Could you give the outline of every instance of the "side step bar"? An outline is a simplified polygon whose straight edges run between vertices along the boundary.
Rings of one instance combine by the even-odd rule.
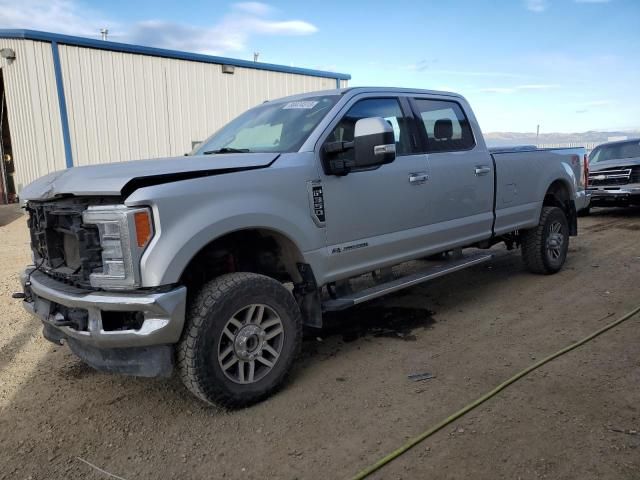
[[[474,254],[441,263],[416,273],[404,276],[388,282],[382,283],[372,287],[337,298],[327,300],[322,303],[322,307],[323,311],[339,311],[402,289],[413,286],[478,264],[486,262],[492,259],[493,254]]]

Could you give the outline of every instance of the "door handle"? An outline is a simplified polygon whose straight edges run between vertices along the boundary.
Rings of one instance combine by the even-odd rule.
[[[428,174],[422,172],[420,173],[414,173],[409,175],[409,182],[412,184],[420,184],[426,182],[429,178]]]
[[[475,167],[475,174],[476,176],[480,176],[485,175],[491,172],[491,168],[489,166],[481,165]]]

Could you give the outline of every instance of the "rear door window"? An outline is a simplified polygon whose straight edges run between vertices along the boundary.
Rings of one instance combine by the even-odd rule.
[[[414,102],[423,128],[423,133],[427,139],[427,152],[440,152],[466,150],[473,148],[475,141],[467,118],[457,102],[416,98]]]

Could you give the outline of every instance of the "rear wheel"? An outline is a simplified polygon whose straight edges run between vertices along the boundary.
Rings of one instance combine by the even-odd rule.
[[[301,345],[302,325],[299,308],[290,292],[277,281],[265,276],[251,273],[234,273],[222,276],[204,285],[191,304],[184,333],[177,351],[178,368],[183,382],[190,391],[206,402],[232,408],[246,406],[259,401],[274,393],[283,383]]]
[[[533,273],[544,274],[552,274],[558,272],[565,263],[569,242],[569,227],[566,215],[559,207],[545,206],[542,210],[538,226],[523,232],[521,242],[522,256],[527,269]]]

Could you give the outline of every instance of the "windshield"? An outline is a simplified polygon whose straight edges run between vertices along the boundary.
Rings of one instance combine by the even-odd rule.
[[[610,160],[614,160],[630,158],[640,158],[640,140],[635,140],[633,141],[601,146],[594,149],[589,159],[590,163],[595,163]]]
[[[340,96],[336,95],[311,97],[296,101],[269,102],[256,107],[245,112],[211,136],[193,152],[197,155],[217,153],[256,152],[270,152],[281,153],[297,151],[322,119],[336,103]]]

